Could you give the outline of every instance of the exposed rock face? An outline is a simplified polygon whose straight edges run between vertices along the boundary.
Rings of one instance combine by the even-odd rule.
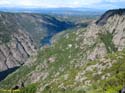
[[[5,44],[1,44],[0,47],[0,71],[3,71],[8,69],[11,68],[15,67],[20,66],[25,63],[28,57],[29,57],[36,52],[36,48],[33,43],[33,41],[29,35],[27,34],[29,33],[23,32],[23,31],[19,29],[17,32],[13,33],[11,37],[12,37],[11,41]]]
[[[96,20],[96,24],[94,23],[93,23],[87,28],[87,32],[85,33],[85,37],[84,44],[86,41],[87,45],[90,45],[97,42],[95,49],[89,54],[88,55],[88,59],[92,59],[93,60],[97,58],[103,57],[106,53],[110,52],[121,51],[125,48],[125,9],[119,9],[117,10],[110,10],[105,13],[97,22]]]
[[[45,15],[38,14],[22,13],[5,13],[1,12],[0,15],[0,52],[0,71],[7,70],[5,69],[16,67],[14,66],[19,66],[25,63],[26,59],[31,56],[36,49],[33,43],[34,40],[37,46],[38,45],[39,46],[41,39],[43,39],[45,37],[50,39],[53,35],[60,31],[72,26],[73,25],[67,22],[60,21],[53,17]],[[8,42],[5,44],[3,43]],[[44,41],[43,42],[44,44]]]
[[[121,15],[125,15],[125,9],[113,9],[115,10],[110,10],[103,14],[100,19],[95,23],[98,25],[103,25],[107,23],[108,18],[109,18],[115,15],[119,15],[119,16]]]
[[[106,23],[102,25],[99,25],[95,23],[93,23],[88,27],[85,29],[81,28],[76,31],[70,32],[64,35],[59,41],[60,42],[55,42],[52,46],[48,47],[43,47],[39,53],[36,61],[32,63],[30,62],[20,68],[19,69],[16,73],[14,73],[9,77],[0,83],[0,87],[11,87],[11,84],[16,85],[20,83],[20,81],[24,81],[25,85],[28,85],[32,83],[36,83],[39,82],[38,88],[36,93],[40,93],[46,91],[56,89],[54,90],[67,89],[76,90],[85,89],[86,93],[93,93],[94,88],[96,83],[97,84],[95,90],[98,89],[99,85],[102,85],[107,88],[106,84],[103,85],[102,80],[105,80],[109,79],[109,80],[115,77],[115,82],[119,84],[119,78],[120,77],[122,79],[121,74],[123,75],[123,79],[124,81],[125,72],[124,74],[124,69],[125,63],[124,65],[125,55],[123,49],[124,47],[125,49],[125,17],[124,13],[120,14],[116,12],[116,13],[106,19]],[[88,87],[92,85],[94,84],[93,90],[89,92]],[[94,92],[97,93],[103,93],[99,91],[100,92]],[[7,86],[3,84],[8,84]],[[50,89],[46,87],[51,87]],[[102,88],[102,92],[103,90],[105,88]],[[102,21],[98,21],[99,23]],[[23,72],[23,76],[21,76],[22,74]],[[121,76],[117,77],[117,75]],[[10,81],[9,83],[6,81]],[[111,82],[114,82],[114,78],[113,81]],[[15,80],[12,79],[15,78]]]
[[[5,29],[10,30],[7,28],[11,28],[12,29],[8,32],[12,32],[15,31],[16,27],[17,28],[23,29],[22,30],[30,33],[35,42],[36,43],[40,45],[40,43],[46,43],[46,41],[45,40],[49,39],[54,35],[59,32],[73,26],[73,24],[69,22],[61,21],[57,19],[54,17],[47,15],[38,14],[28,13],[2,13],[1,11],[0,16],[0,28],[2,23],[3,26],[4,24]],[[41,40],[43,39],[45,38],[46,39],[42,41]]]

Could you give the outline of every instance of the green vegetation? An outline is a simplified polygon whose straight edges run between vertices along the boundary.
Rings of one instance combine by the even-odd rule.
[[[3,84],[0,84],[0,88],[1,87],[4,88],[2,87],[7,88],[12,88],[12,85],[16,85],[20,78],[22,81],[25,81],[26,75],[32,71],[35,70],[35,65],[36,67],[35,63],[34,65],[30,67],[26,66],[22,66],[19,70],[15,71],[14,73],[9,75],[8,78],[7,78],[3,81],[0,82]],[[18,74],[19,73],[21,74]],[[27,81],[28,81],[28,80],[27,79]]]
[[[7,29],[9,28],[5,27],[6,26],[1,23],[0,24],[0,41],[1,43],[5,43],[9,42],[9,41],[11,38],[11,32]]]
[[[13,90],[14,89],[8,89],[10,90],[6,89],[8,90],[2,89],[0,89],[0,93],[35,93],[37,89],[37,84],[32,84],[30,85],[25,88]]]
[[[3,88],[10,88],[12,84],[13,85],[16,85],[18,81],[25,81],[29,86],[32,80],[29,79],[32,77],[32,73],[38,73],[42,73],[43,76],[48,76],[43,79],[43,77],[41,77],[38,81],[37,90],[39,93],[43,92],[44,93],[118,93],[120,89],[121,90],[124,85],[125,81],[125,51],[118,52],[114,45],[112,41],[113,36],[111,33],[107,32],[99,34],[99,39],[104,43],[107,50],[109,54],[102,58],[99,58],[95,60],[87,60],[86,58],[89,54],[96,46],[96,45],[101,42],[96,41],[88,44],[88,42],[84,46],[83,42],[84,38],[84,34],[86,30],[82,28],[77,31],[78,32],[73,31],[59,35],[59,38],[57,43],[56,41],[53,45],[49,46],[46,46],[41,49],[38,54],[37,59],[34,63],[29,66],[27,65],[23,66],[17,70],[17,71],[10,75],[4,80],[0,83],[0,87]],[[21,89],[20,91],[28,91],[31,89],[35,90],[37,89],[33,87],[28,87],[28,89]],[[37,77],[41,76],[38,74]]]
[[[75,44],[79,44],[79,42],[77,43],[75,39],[76,37],[76,33],[74,32],[69,32],[68,34],[68,38],[66,39],[67,34],[61,39],[58,41],[61,43],[56,43],[53,45],[49,47],[45,48],[44,47],[41,51],[40,49],[37,59],[37,61],[30,66],[28,67],[27,65],[20,68],[15,72],[7,77],[6,79],[1,82],[0,87],[3,88],[11,88],[11,85],[16,85],[16,84],[21,78],[21,81],[25,81],[30,83],[30,82],[27,78],[30,72],[38,70],[40,72],[44,72],[44,71],[49,73],[48,79],[47,80],[51,79],[53,75],[59,71],[59,73],[63,75],[64,71],[68,71],[68,70],[70,67],[72,72],[72,67],[76,66],[75,65],[75,62],[71,63],[70,61],[72,61],[72,58],[76,58],[76,59],[80,57],[75,54],[81,52],[81,49],[78,48],[74,49],[75,45]],[[39,68],[39,65],[41,65],[45,63],[46,62],[48,66],[47,68]],[[55,58],[55,62],[49,63],[48,59],[52,57],[53,58]],[[60,70],[63,69],[63,66],[65,70],[63,71]],[[45,81],[41,81],[40,82],[44,83],[47,81],[43,82]],[[84,33],[86,31],[83,31],[80,33]],[[75,74],[74,72],[74,76],[75,78]],[[81,37],[80,40],[82,39]],[[71,55],[71,59],[70,57]],[[71,80],[70,82],[72,82]]]
[[[96,75],[96,77],[93,77],[92,74],[98,71],[93,71],[95,70],[88,72],[86,72],[85,77],[86,75],[88,80],[92,80],[91,84],[90,86],[86,86],[86,89],[85,87],[80,89],[80,90],[74,89],[78,87],[78,85],[83,86],[84,86],[84,83],[82,82],[76,85],[74,85],[74,78],[78,73],[79,72],[83,70],[83,71],[88,67],[98,63],[103,64],[105,63],[98,61],[100,60],[93,61],[95,62],[91,64],[89,63],[84,66],[80,67],[82,68],[76,69],[68,69],[68,72],[69,76],[67,80],[65,80],[62,78],[65,74],[62,75],[57,77],[58,82],[54,82],[50,85],[45,88],[44,93],[51,93],[49,92],[54,93],[54,92],[57,93],[119,93],[119,90],[121,90],[125,84],[125,67],[124,69],[125,65],[125,53],[124,51],[120,52],[117,52],[112,54],[108,54],[108,55],[105,60],[110,59],[112,59],[112,61],[117,61],[114,63],[112,63],[112,67],[108,68],[107,68],[101,72],[103,73],[99,75]],[[108,73],[111,75],[108,78],[103,80],[101,77],[104,75],[106,75]],[[64,86],[64,88],[57,88],[62,82]],[[73,85],[72,87],[71,89],[71,87],[67,88],[66,86],[70,86],[71,85]]]
[[[102,42],[104,43],[108,53],[116,52],[117,50],[117,49],[113,43],[112,38],[113,40],[113,34],[108,31],[107,31],[103,33],[99,33],[99,36]]]
[[[4,35],[0,35],[0,40],[2,43],[6,43],[10,41],[11,39],[11,37],[9,33],[4,33]]]
[[[113,66],[109,68],[108,68],[103,71],[102,75],[105,75],[106,73],[110,73],[110,77],[109,75],[108,79],[104,80],[99,79],[99,82],[98,83],[94,83],[93,85],[93,89],[91,90],[96,90],[96,92],[94,93],[119,93],[119,89],[120,90],[124,87],[125,83],[125,67],[124,69],[125,65],[125,51],[121,51],[123,52],[118,52],[108,55],[108,59],[111,59],[113,61],[117,61],[111,65]],[[103,92],[100,92],[101,91]]]

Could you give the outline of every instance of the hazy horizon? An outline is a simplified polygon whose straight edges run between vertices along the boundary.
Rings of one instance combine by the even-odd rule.
[[[0,0],[0,8],[4,7],[7,8],[30,8],[28,9],[33,8],[66,8],[64,7],[69,8],[74,8],[81,7],[86,8],[101,9],[109,9],[120,8],[124,8],[125,0],[86,0],[88,1],[84,0],[68,0],[70,1],[66,0],[50,0],[52,1],[48,0]]]

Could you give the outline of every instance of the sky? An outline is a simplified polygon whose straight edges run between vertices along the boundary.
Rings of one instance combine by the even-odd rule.
[[[88,8],[107,9],[120,8],[124,8],[125,6],[125,0],[0,0],[0,7],[20,7],[35,8],[54,8],[65,7],[69,7],[73,8],[80,7]]]

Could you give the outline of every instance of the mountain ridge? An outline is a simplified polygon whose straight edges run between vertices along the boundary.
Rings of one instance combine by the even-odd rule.
[[[62,36],[59,40],[48,47],[43,47],[40,49],[36,59],[32,64],[28,65],[28,64],[24,65],[15,72],[10,75],[1,82],[0,85],[1,88],[12,88],[12,84],[14,86],[18,85],[22,90],[21,83],[22,82],[23,82],[25,86],[29,86],[31,83],[31,85],[35,83],[37,87],[35,87],[36,91],[34,92],[38,93],[45,92],[43,93],[48,93],[52,92],[56,93],[60,92],[61,93],[67,92],[66,93],[100,93],[117,93],[123,88],[125,80],[125,62],[125,54],[124,50],[125,46],[125,15],[117,15],[117,12],[116,15],[111,16],[107,19],[105,24],[100,26],[101,25],[98,25],[94,22],[91,24],[86,28],[79,28],[62,35]]]
[[[41,40],[45,37],[48,36],[52,36],[61,31],[73,26],[73,24],[69,22],[60,21],[54,17],[52,16],[40,14],[35,14],[31,13],[33,14],[23,13],[8,13],[2,12],[1,14],[0,12],[1,18],[1,23],[2,21],[4,22],[0,25],[4,25],[5,22],[5,27],[3,27],[7,29],[11,27],[11,29],[9,30],[13,30],[16,31],[13,29],[19,28],[29,33],[30,33],[31,36],[37,44],[40,44]],[[10,31],[9,32],[13,32],[14,31]],[[11,22],[11,26],[10,24]],[[9,31],[7,31],[5,31],[7,32]],[[8,36],[9,38],[9,35]]]
[[[97,26],[98,25],[102,25],[106,24],[106,20],[107,21],[109,17],[116,15],[125,15],[125,9],[112,9],[114,10],[109,10],[102,15],[100,19],[96,21]]]
[[[94,12],[99,12],[103,13],[100,11],[104,11],[103,12],[107,10],[103,9],[105,10],[101,9],[97,9],[85,8],[81,7],[73,8],[66,7],[58,8],[20,8],[16,7],[12,8],[2,7],[0,9],[2,11],[11,11],[15,12],[13,11],[22,12],[29,12],[27,11],[31,12],[42,13],[50,13],[55,12],[59,13],[60,12],[67,11],[72,12],[70,11],[74,12],[72,11],[77,12],[81,12],[88,11],[91,12],[89,11]]]

